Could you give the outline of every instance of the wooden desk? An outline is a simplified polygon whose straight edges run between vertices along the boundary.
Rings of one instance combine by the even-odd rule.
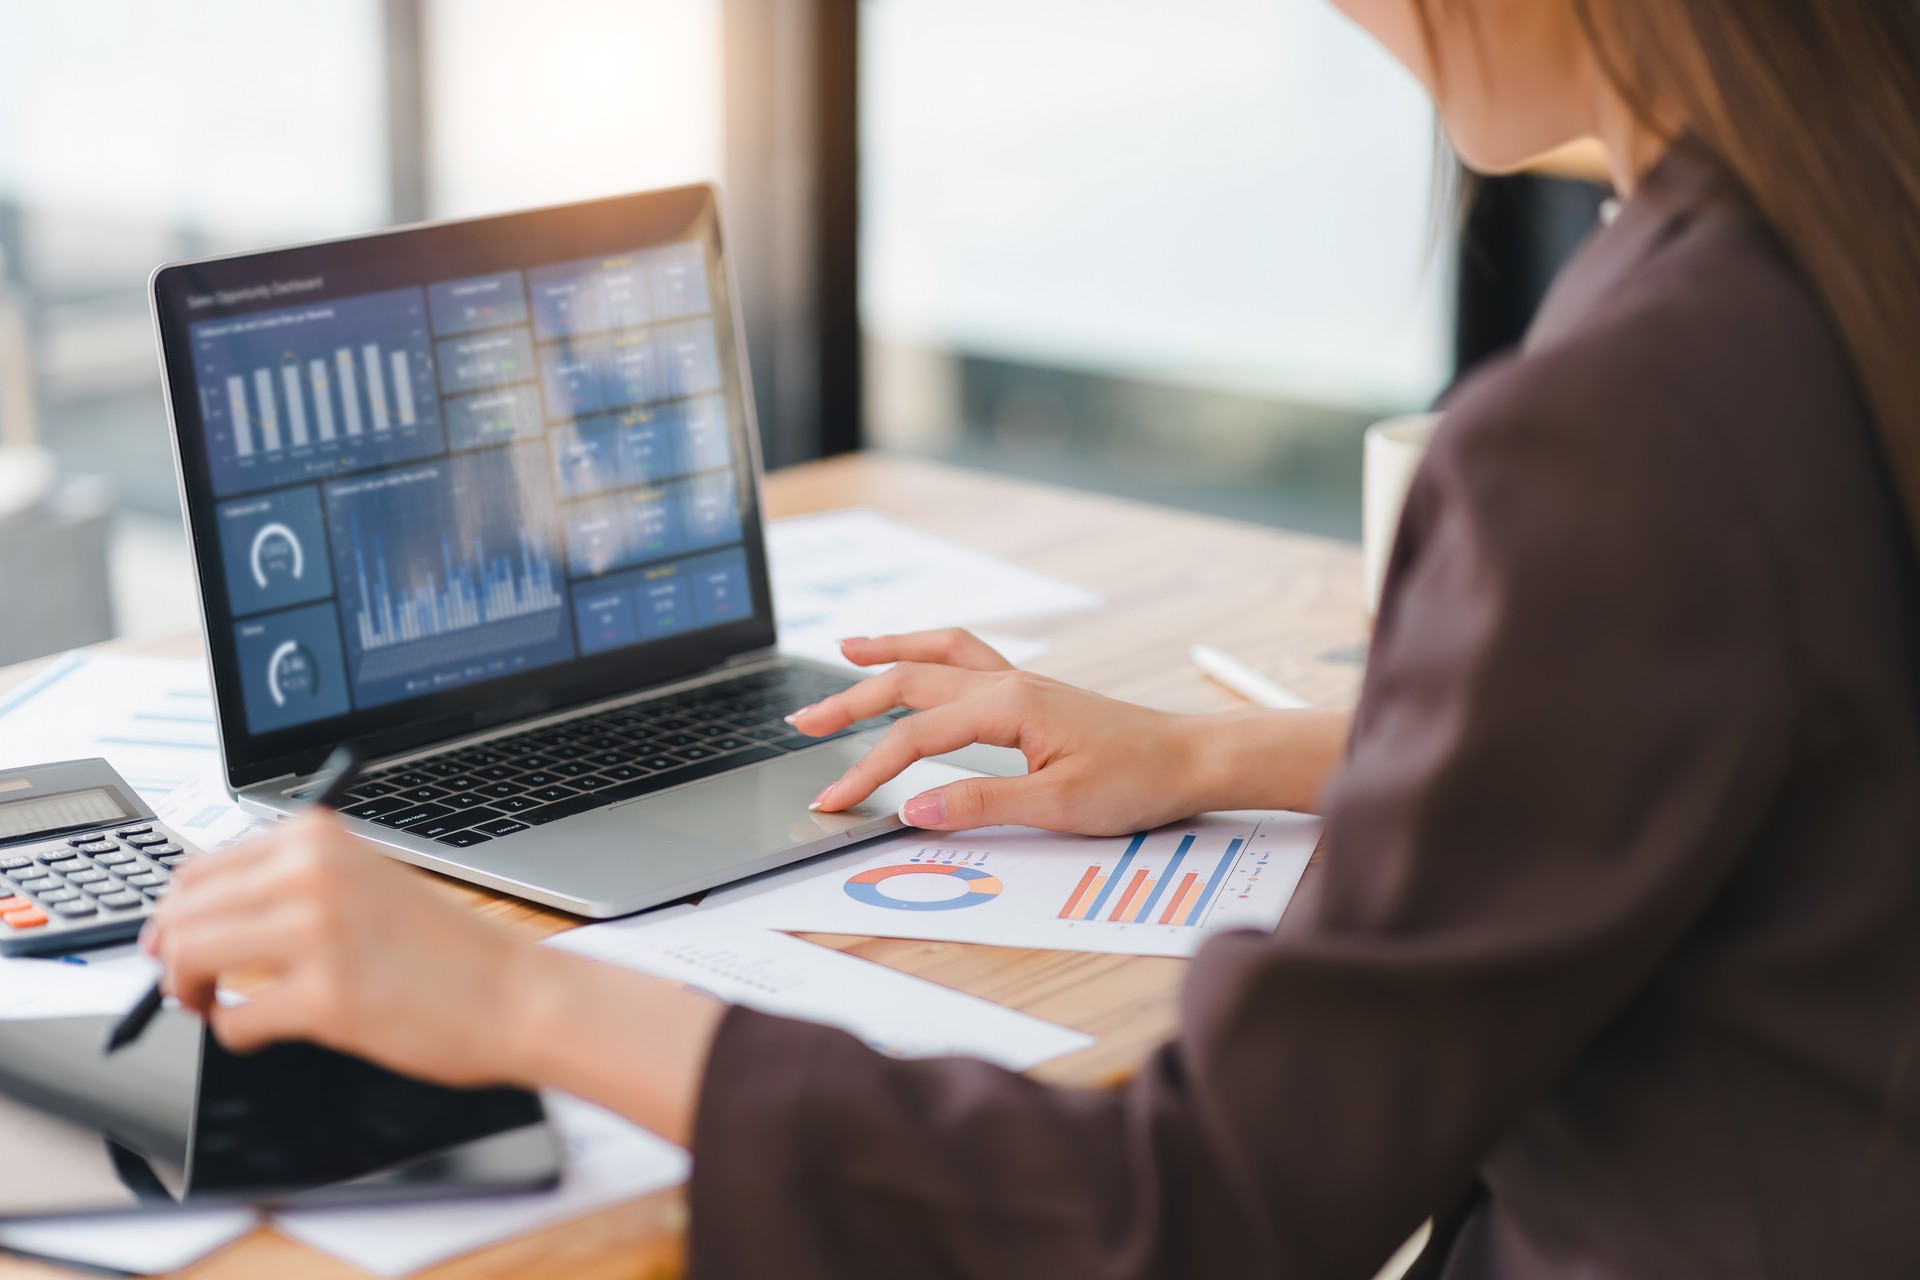
[[[1087,585],[1108,597],[1107,608],[997,628],[1047,639],[1054,649],[1032,667],[1107,693],[1172,709],[1221,710],[1241,703],[1194,672],[1185,655],[1190,642],[1202,638],[1237,653],[1321,705],[1348,705],[1358,693],[1358,646],[1365,636],[1359,549],[1348,544],[902,459],[865,454],[799,467],[769,476],[765,497],[774,518],[859,505],[885,511],[948,537]],[[808,934],[815,941],[1095,1034],[1095,1046],[1041,1067],[1035,1075],[1061,1083],[1098,1084],[1126,1076],[1171,1030],[1183,961]],[[627,1277],[677,1274],[685,1204],[676,1191],[650,1196],[474,1254],[427,1273],[437,1280]],[[349,1266],[263,1229],[182,1273],[193,1280],[334,1280],[361,1274]],[[443,880],[447,891],[533,935],[544,936],[582,923],[573,917]],[[71,1272],[0,1258],[0,1280],[70,1276]],[[149,653],[198,653],[197,638],[114,646]],[[37,663],[0,670],[0,692],[27,676]]]

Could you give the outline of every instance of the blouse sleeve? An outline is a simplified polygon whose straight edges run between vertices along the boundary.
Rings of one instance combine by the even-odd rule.
[[[973,1060],[890,1061],[839,1032],[736,1009],[726,1017],[712,1051],[695,1128],[690,1264],[694,1276],[1050,1277],[1369,1276],[1422,1219],[1469,1188],[1478,1163],[1650,980],[1737,865],[1789,752],[1792,682],[1764,541],[1732,470],[1692,429],[1684,406],[1624,396],[1603,370],[1536,358],[1480,378],[1452,410],[1408,501],[1347,766],[1332,786],[1322,864],[1279,932],[1216,937],[1190,966],[1178,1032],[1128,1085],[1103,1091],[1050,1088]]]

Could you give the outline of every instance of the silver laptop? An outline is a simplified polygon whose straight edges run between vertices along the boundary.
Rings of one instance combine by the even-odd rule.
[[[877,740],[884,718],[823,742],[797,734],[783,715],[852,683],[854,673],[778,655],[762,525],[758,442],[732,276],[714,190],[699,186],[160,267],[151,287],[183,502],[192,542],[227,784],[243,806],[266,815],[294,810],[318,763],[340,742],[356,746],[370,768],[340,812],[395,857],[564,910],[600,917],[629,913],[892,829],[909,794],[969,774],[1023,771],[1019,754],[983,746],[918,764],[855,811],[810,814],[806,804]]]

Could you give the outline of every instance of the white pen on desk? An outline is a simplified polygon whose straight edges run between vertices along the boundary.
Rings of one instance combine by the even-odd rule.
[[[1225,651],[1211,645],[1195,644],[1190,648],[1190,658],[1203,673],[1252,702],[1263,707],[1286,709],[1308,709],[1312,704],[1293,691],[1257,671]]]

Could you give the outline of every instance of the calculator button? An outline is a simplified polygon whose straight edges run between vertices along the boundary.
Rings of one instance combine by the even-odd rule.
[[[123,909],[144,906],[146,899],[142,894],[132,890],[125,890],[101,897],[97,900],[101,906],[118,909]]]
[[[143,852],[150,858],[157,858],[170,855],[180,855],[184,853],[181,846],[171,843],[146,848]]]
[[[163,834],[151,833],[129,837],[126,842],[130,845],[137,847],[142,847],[166,843],[169,838]]]
[[[8,912],[0,916],[7,925],[16,930],[34,928],[45,925],[49,919],[44,911],[37,908],[30,907]]]
[[[76,850],[81,853],[92,855],[109,853],[114,851],[119,847],[110,840],[100,840],[78,845]]]
[[[124,892],[126,887],[120,882],[113,880],[103,880],[85,884],[80,887],[88,895],[94,897],[104,897]],[[52,895],[46,894],[41,894],[43,901]],[[59,890],[55,892],[71,892],[71,890]]]
[[[51,909],[57,915],[64,918],[77,918],[97,913],[97,908],[93,902],[85,900],[74,900],[52,904]]]
[[[96,856],[95,861],[100,865],[112,867],[128,863],[137,863],[137,858],[132,854],[121,851]]]
[[[170,886],[164,883],[145,887],[141,890],[150,900],[158,901],[170,891]]]
[[[44,876],[38,879],[17,882],[17,889],[30,893],[38,893],[59,888],[61,883],[56,877]]]
[[[0,871],[8,871],[29,868],[33,865],[32,860],[26,857],[14,856],[0,859]]]
[[[7,869],[4,874],[9,880],[22,881],[37,879],[46,874],[42,867],[30,863],[24,867]]]
[[[530,829],[527,824],[508,818],[502,818],[481,824],[476,829],[491,837],[501,837]]]
[[[88,833],[70,837],[67,843],[75,847],[99,841],[105,838],[101,833]]]
[[[109,879],[106,871],[95,868],[84,868],[68,874],[67,879],[70,884],[82,885],[101,882]]]
[[[39,902],[43,905],[73,901],[81,896],[77,890],[69,888],[60,888],[37,895]]]
[[[439,842],[458,848],[470,847],[474,845],[488,841],[491,837],[479,830],[462,830],[439,838]]]
[[[128,877],[126,883],[132,886],[140,888],[146,888],[166,883],[167,879],[165,873],[155,872],[149,872]]]
[[[48,870],[64,874],[82,871],[90,868],[92,864],[87,860],[82,858],[68,858],[48,865]]]
[[[151,824],[141,824],[117,829],[114,834],[123,838],[150,833],[153,829]]]
[[[31,900],[15,895],[0,899],[0,914],[27,909],[33,905]]]
[[[188,859],[189,855],[182,852],[158,857],[158,861],[164,866],[170,868],[174,867]]]
[[[67,848],[56,848],[37,852],[32,855],[35,861],[42,863],[53,863],[73,859],[76,855],[75,849]]]

